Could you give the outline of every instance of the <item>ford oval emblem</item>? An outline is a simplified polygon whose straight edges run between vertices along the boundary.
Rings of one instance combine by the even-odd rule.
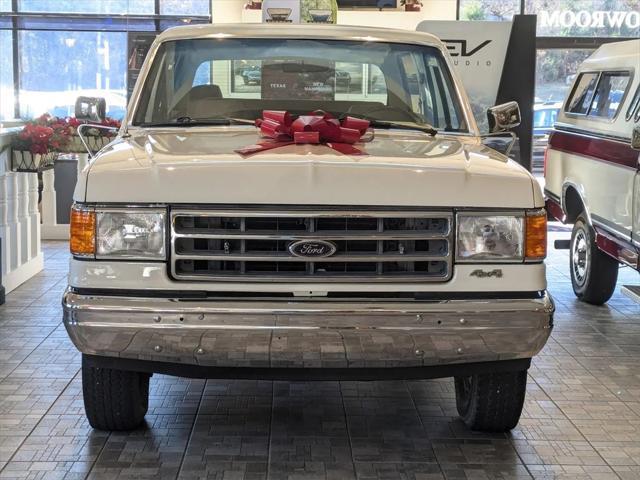
[[[300,240],[290,244],[288,248],[291,254],[298,257],[314,257],[318,258],[331,256],[338,250],[335,244],[331,242],[322,240]]]

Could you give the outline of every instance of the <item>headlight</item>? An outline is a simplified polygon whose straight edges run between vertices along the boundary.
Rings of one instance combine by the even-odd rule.
[[[161,210],[133,209],[129,211],[125,210],[106,210],[96,209],[96,258],[114,258],[164,260],[166,256],[165,249],[165,212]]]
[[[485,262],[524,261],[524,215],[517,216],[513,215],[467,214],[458,214],[457,219],[457,252],[456,257],[458,261],[477,262]]]

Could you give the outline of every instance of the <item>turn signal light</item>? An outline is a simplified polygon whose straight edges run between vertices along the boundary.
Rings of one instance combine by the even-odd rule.
[[[547,252],[547,217],[546,210],[542,209],[527,213],[526,219],[526,232],[525,255],[526,260],[531,261],[543,260],[546,256]]]
[[[73,206],[71,211],[70,228],[70,250],[72,255],[86,257],[95,255],[96,217],[95,211],[84,209],[78,206]]]

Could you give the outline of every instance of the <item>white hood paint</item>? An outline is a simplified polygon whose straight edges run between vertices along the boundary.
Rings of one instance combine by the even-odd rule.
[[[85,170],[78,183],[74,197],[76,201],[134,204],[138,203],[316,205],[462,207],[537,208],[544,204],[540,187],[530,174],[516,163],[478,143],[475,137],[438,136],[434,138],[420,132],[378,131],[374,140],[360,145],[369,155],[347,156],[321,145],[294,145],[256,154],[243,158],[233,150],[256,143],[259,139],[254,127],[193,127],[132,131],[130,138],[120,138],[110,145]]]

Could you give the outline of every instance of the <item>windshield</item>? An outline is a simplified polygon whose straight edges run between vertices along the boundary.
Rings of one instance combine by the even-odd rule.
[[[194,39],[164,42],[160,47],[145,83],[133,121],[134,125],[144,125],[227,119],[254,119],[262,116],[262,110],[286,110],[293,114],[302,114],[321,109],[337,116],[348,114],[388,122],[408,122],[429,125],[440,131],[464,132],[468,130],[448,68],[439,50],[435,48],[413,45],[367,42],[292,39]]]

